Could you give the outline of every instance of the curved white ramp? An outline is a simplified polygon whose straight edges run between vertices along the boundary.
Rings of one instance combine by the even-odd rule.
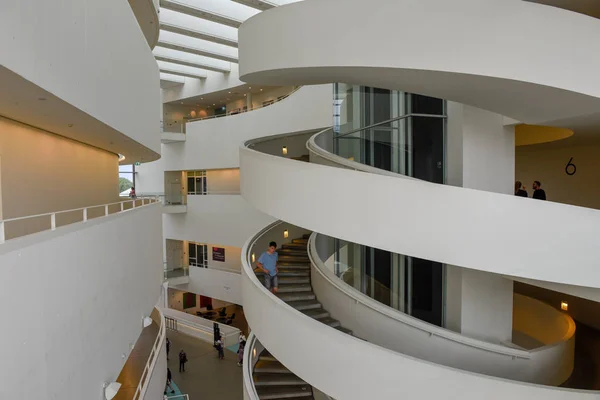
[[[367,2],[360,0],[307,0],[260,13],[241,25],[239,37],[240,75],[244,81],[273,85],[344,82],[384,88],[397,89],[451,100],[488,110],[531,124],[567,126],[581,128],[600,125],[600,82],[597,78],[600,62],[595,38],[600,37],[600,20],[554,7],[517,0],[494,1],[466,0],[376,0]],[[278,32],[271,36],[264,32]]]

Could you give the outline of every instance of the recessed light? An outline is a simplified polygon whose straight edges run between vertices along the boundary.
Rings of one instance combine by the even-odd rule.
[[[182,104],[184,104],[183,100],[181,103]]]
[[[215,106],[215,104],[212,105]]]
[[[231,94],[231,92],[227,92],[230,94]]]
[[[262,87],[260,90],[261,91],[263,91]]]
[[[201,100],[203,100],[203,97],[201,97]]]
[[[245,97],[248,95],[244,94]]]
[[[249,89],[252,89],[250,86]]]

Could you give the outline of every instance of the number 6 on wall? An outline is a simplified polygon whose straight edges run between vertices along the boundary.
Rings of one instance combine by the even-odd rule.
[[[567,175],[571,176],[575,174],[577,169],[575,165],[575,164],[572,163],[573,157],[571,157],[568,163],[565,168],[565,171]]]

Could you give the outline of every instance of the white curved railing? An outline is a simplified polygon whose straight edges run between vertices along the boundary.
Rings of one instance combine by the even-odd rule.
[[[149,205],[159,201],[154,197],[139,197],[137,198],[99,205],[90,206],[72,209],[19,217],[11,218],[0,220],[0,244],[5,243],[5,233],[6,225],[15,222],[32,220],[44,217],[48,218],[49,228],[36,230],[23,235],[19,235],[11,239],[49,230],[55,231],[57,227],[88,221],[88,216],[92,210],[101,211],[103,214],[95,218],[106,216],[117,213],[125,212],[136,207]],[[75,213],[81,211],[81,220],[76,221],[63,224],[57,224],[57,216],[69,213]],[[117,211],[111,211],[111,207],[119,205]]]
[[[244,396],[244,400],[260,400],[254,384],[253,375],[255,366],[261,351],[256,348],[259,343],[256,336],[253,332],[248,336],[243,357],[243,376]]]
[[[136,400],[143,399],[147,391],[151,376],[158,359],[158,355],[165,345],[166,335],[166,327],[165,318],[160,309],[157,306],[155,309],[158,313],[160,322],[159,331],[145,366],[143,372],[132,400]]]
[[[537,315],[541,308],[544,313],[543,325],[548,331],[545,335],[550,337],[547,345],[531,350],[519,349],[472,338],[428,323],[384,305],[359,291],[336,276],[332,270],[325,265],[324,258],[329,259],[332,255],[319,253],[317,242],[322,235],[313,232],[309,240],[309,256],[312,266],[312,278],[313,290],[325,308],[346,327],[354,332],[357,336],[395,351],[439,364],[512,380],[558,386],[565,382],[571,374],[573,367],[575,322],[567,315],[561,313],[544,304],[522,317]],[[515,295],[516,301],[527,302],[520,295]],[[539,330],[530,335],[535,338],[541,335]],[[560,336],[549,336],[553,332]],[[556,318],[561,321],[557,327]],[[525,327],[524,323],[515,329]],[[521,308],[515,307],[518,313]]]
[[[222,335],[224,339],[225,347],[231,346],[237,343],[239,336],[240,330],[232,326],[197,316],[186,313],[181,311],[168,308],[161,309],[165,316],[174,320],[177,321],[177,329],[189,335],[200,339],[209,343],[213,343],[214,332],[213,327],[214,323],[218,324]]]
[[[260,109],[265,108],[286,99],[300,89],[303,86],[295,86],[292,91],[284,95],[280,96],[275,100],[268,104],[255,107],[251,107],[250,109],[242,110],[235,112],[231,111],[224,114],[208,116],[208,117],[190,119],[185,122],[187,123],[210,119],[220,118],[223,117],[237,115],[256,110]],[[183,133],[185,132],[185,128],[182,128]]]
[[[256,277],[252,268],[251,255],[258,240],[263,242],[280,236],[281,221],[266,227],[246,242],[242,252],[243,271],[242,276],[245,316],[254,333],[265,347],[281,362],[295,374],[321,391],[334,398],[349,400],[363,400],[367,398],[394,399],[404,396],[408,397],[477,400],[493,397],[526,400],[533,398],[543,398],[547,400],[581,400],[597,398],[598,392],[565,389],[513,381],[460,370],[428,362],[395,352],[335,330],[307,316],[288,305],[269,292]],[[245,370],[244,376],[245,388],[251,387],[249,370]],[[250,354],[245,354],[245,365],[251,363]],[[363,374],[370,370],[378,370],[373,374]]]

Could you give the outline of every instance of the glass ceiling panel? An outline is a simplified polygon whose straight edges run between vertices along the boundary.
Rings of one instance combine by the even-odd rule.
[[[203,19],[165,9],[161,9],[160,16],[160,22],[183,27],[196,31],[205,32],[217,36],[237,41],[238,35],[238,29]]]
[[[212,12],[238,20],[243,21],[258,13],[260,11],[231,1],[221,0],[174,0],[180,3],[185,4],[197,8]]]
[[[165,48],[158,46],[154,48],[153,53],[154,55],[163,56],[175,59],[178,59],[202,65],[206,65],[224,69],[229,71],[232,65],[228,62],[208,57],[192,54],[185,52]]]

